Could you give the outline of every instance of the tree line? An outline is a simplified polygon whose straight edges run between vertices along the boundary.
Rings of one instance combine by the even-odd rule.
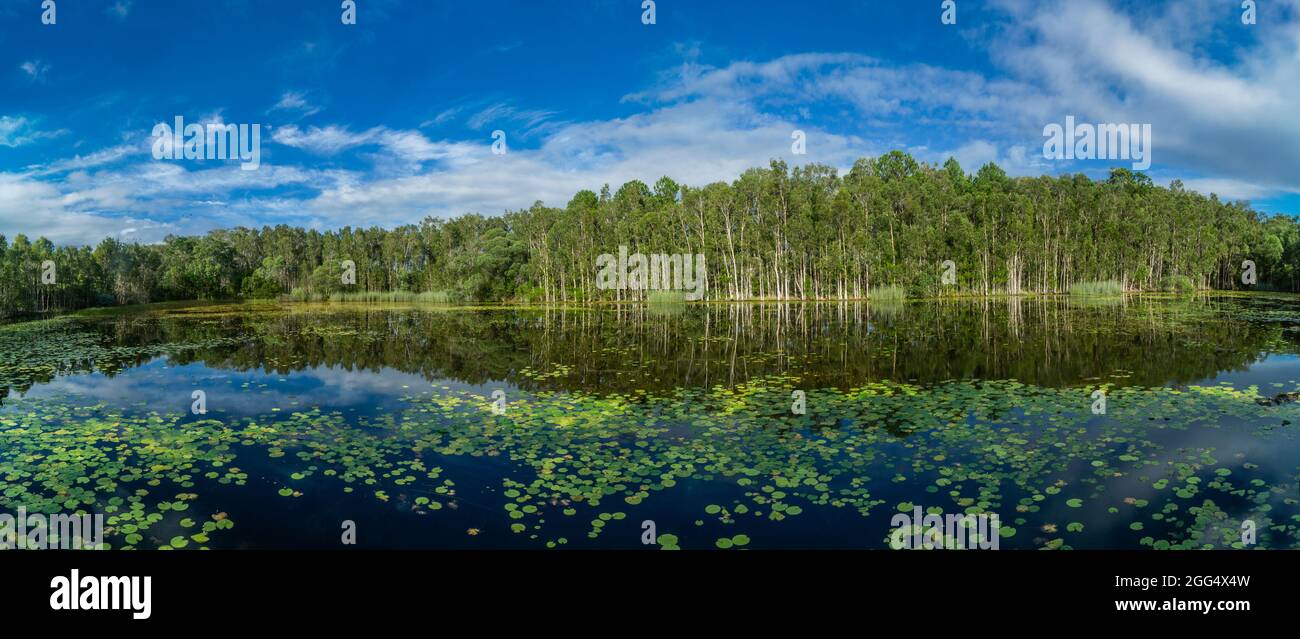
[[[735,180],[690,188],[664,176],[651,187],[634,179],[616,190],[580,191],[562,208],[535,205],[499,216],[469,214],[396,227],[321,231],[284,226],[215,230],[201,237],[170,237],[158,244],[126,243],[110,238],[92,247],[55,246],[47,240],[0,236],[0,314],[12,315],[172,300],[277,297],[292,293],[322,296],[351,292],[433,292],[457,300],[579,303],[641,298],[645,291],[603,290],[597,283],[597,258],[625,246],[640,254],[704,254],[707,262],[707,300],[860,299],[883,287],[901,288],[909,295],[1058,293],[1080,282],[1113,281],[1128,290],[1155,290],[1180,280],[1200,288],[1239,289],[1245,260],[1255,263],[1256,288],[1300,292],[1300,225],[1292,217],[1262,215],[1241,202],[1229,203],[1185,189],[1180,182],[1156,187],[1147,175],[1119,168],[1099,182],[1082,174],[1013,178],[991,163],[968,175],[953,158],[936,167],[896,151],[877,158],[858,160],[845,175],[824,164],[789,167],[781,160],[745,172]],[[42,263],[54,262],[54,283],[42,281]],[[341,275],[355,264],[355,284]]]

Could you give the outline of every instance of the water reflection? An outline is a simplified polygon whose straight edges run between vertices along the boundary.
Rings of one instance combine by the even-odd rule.
[[[927,384],[962,378],[1012,379],[1049,388],[1107,381],[1120,385],[1157,386],[1195,383],[1228,371],[1244,371],[1271,351],[1293,351],[1296,334],[1280,323],[1244,319],[1265,312],[1292,313],[1290,305],[1247,299],[1206,297],[1183,299],[1129,297],[1096,303],[1065,298],[954,300],[901,303],[735,304],[696,305],[665,313],[653,307],[631,305],[593,309],[447,309],[374,306],[235,306],[81,321],[80,329],[92,331],[109,354],[60,360],[57,373],[97,370],[107,375],[154,360],[160,348],[188,343],[197,346],[166,353],[177,366],[198,362],[212,368],[284,374],[302,370],[379,371],[388,368],[432,380],[455,380],[477,386],[498,379],[528,390],[655,391],[686,387],[731,386],[769,375],[796,375],[806,387],[851,387],[883,379]],[[53,373],[33,374],[33,382],[49,381]]]
[[[149,507],[167,515],[135,544],[158,548],[194,531],[179,522],[195,513],[226,513],[240,522],[234,533],[189,538],[212,547],[334,547],[340,517],[357,518],[378,547],[525,547],[569,543],[600,547],[640,547],[638,522],[649,517],[693,548],[745,536],[756,547],[882,547],[893,513],[919,506],[1002,513],[1004,547],[1199,547],[1234,543],[1220,534],[1247,518],[1260,523],[1265,547],[1292,547],[1296,404],[1260,405],[1254,395],[1297,390],[1296,311],[1292,298],[1127,298],[1095,304],[1067,299],[955,300],[893,304],[724,304],[663,308],[626,306],[591,309],[452,309],[374,306],[226,306],[59,322],[0,335],[0,384],[28,390],[25,400],[0,410],[1,432],[0,461],[40,480],[6,498],[29,505],[66,503],[69,477],[87,477],[86,504],[128,495],[142,483],[169,487],[149,494]],[[1090,412],[1090,391],[1107,383],[1111,408],[1103,415]],[[496,416],[486,400],[496,387],[509,390],[510,413]],[[210,413],[199,417],[188,411],[194,388],[206,391]],[[790,412],[790,388],[807,388],[807,414]],[[172,494],[197,494],[192,510],[173,512]]]

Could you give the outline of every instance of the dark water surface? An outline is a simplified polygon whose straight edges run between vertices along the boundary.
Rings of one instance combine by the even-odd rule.
[[[1299,546],[1300,407],[1283,394],[1300,390],[1300,297],[1255,295],[1079,301],[1065,298],[934,302],[537,309],[265,304],[205,306],[0,326],[0,512],[96,512],[108,515],[107,543],[115,548],[339,548],[344,520],[355,522],[360,548],[643,548],[643,522],[653,521],[658,548],[884,548],[899,512],[998,514],[1001,548],[1240,548],[1243,520],[1254,525],[1257,549]],[[791,412],[795,390],[806,393],[806,414]],[[207,414],[193,414],[195,390],[205,393]],[[505,412],[494,410],[492,393],[504,392]]]

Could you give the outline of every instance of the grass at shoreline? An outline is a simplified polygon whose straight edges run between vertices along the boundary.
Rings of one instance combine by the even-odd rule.
[[[409,294],[390,296],[386,294],[364,295],[338,300],[297,301],[260,299],[184,300],[117,306],[88,308],[70,312],[11,317],[0,321],[1,326],[65,317],[98,318],[149,312],[179,311],[209,307],[250,306],[270,307],[391,305],[397,307],[424,307],[442,310],[541,309],[589,310],[593,309],[653,305],[656,301],[605,301],[586,303],[572,301],[554,304],[519,302],[447,302],[433,294]],[[909,302],[1002,300],[1101,296],[1105,295],[1159,297],[1179,294],[1166,291],[1129,291],[1122,293],[1033,293],[1011,294],[1003,292],[985,294],[973,293],[904,299]],[[682,305],[780,304],[872,303],[871,297],[787,300],[765,299],[679,301]],[[1278,297],[1296,299],[1300,293],[1267,291],[1200,290],[1197,294],[1234,297]],[[881,289],[873,290],[874,302],[897,302],[903,299],[881,295]]]
[[[389,291],[338,292],[326,294],[318,294],[299,288],[294,288],[289,294],[280,296],[278,301],[289,302],[340,302],[373,303],[410,302],[438,304],[452,304],[461,301],[457,295],[448,291],[437,291],[415,292],[402,290]]]
[[[907,299],[907,293],[903,288],[896,286],[886,286],[882,287],[876,287],[871,289],[868,294],[868,299],[872,301],[887,302],[901,302]]]
[[[1119,296],[1125,294],[1125,288],[1120,282],[1112,280],[1100,281],[1081,282],[1074,284],[1069,287],[1069,295],[1074,296]]]

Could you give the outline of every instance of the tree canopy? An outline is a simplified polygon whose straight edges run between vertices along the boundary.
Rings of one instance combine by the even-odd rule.
[[[1254,261],[1260,288],[1300,292],[1300,225],[1290,217],[1261,215],[1242,202],[1228,203],[1187,190],[1178,181],[1161,188],[1143,174],[1115,168],[1104,182],[1076,175],[1013,178],[991,162],[970,176],[953,159],[934,167],[898,151],[859,161],[844,175],[820,164],[790,167],[780,160],[745,172],[732,182],[690,187],[664,176],[651,187],[640,181],[578,193],[562,208],[535,205],[494,217],[471,214],[396,227],[321,231],[283,226],[218,230],[201,237],[171,237],[153,246],[106,239],[93,249],[0,235],[0,315],[171,300],[278,296],[296,289],[318,293],[392,291],[441,291],[462,299],[496,301],[579,302],[635,298],[644,292],[597,289],[596,257],[624,246],[638,253],[705,254],[708,266],[706,299],[859,299],[878,286],[902,287],[913,295],[1060,292],[1081,281],[1114,280],[1131,290],[1156,289],[1171,278],[1185,278],[1202,288],[1241,289],[1242,262]],[[347,259],[356,264],[356,284],[344,286],[339,276]],[[42,283],[42,262],[55,262],[55,283]],[[941,281],[947,260],[956,282]]]

